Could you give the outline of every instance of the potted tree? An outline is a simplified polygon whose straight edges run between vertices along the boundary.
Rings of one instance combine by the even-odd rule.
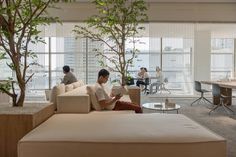
[[[106,66],[110,71],[118,72],[121,76],[121,84],[125,86],[128,75],[128,69],[132,64],[134,59],[137,55],[138,50],[135,46],[135,43],[140,42],[135,38],[139,31],[145,28],[138,25],[148,19],[146,13],[147,8],[146,3],[142,0],[94,0],[93,3],[95,4],[98,14],[92,16],[86,21],[87,25],[86,27],[77,25],[75,26],[74,31],[77,35],[77,37],[83,37],[91,39],[93,41],[97,41],[101,43],[105,49],[94,49],[99,59],[101,66]],[[132,48],[127,51],[126,47],[127,42],[133,44]],[[110,56],[107,52],[113,53]]]
[[[33,58],[38,57],[29,48],[30,43],[36,44],[39,42],[44,42],[39,35],[40,31],[38,30],[38,26],[50,24],[52,22],[58,22],[58,18],[48,16],[46,9],[54,4],[60,0],[48,0],[44,1],[40,0],[18,0],[14,1],[10,0],[1,0],[0,3],[0,53],[0,59],[8,59],[7,64],[14,74],[15,77],[9,77],[9,79],[0,82],[0,92],[6,93],[12,98],[12,102],[13,106],[23,106],[25,97],[26,83],[32,78],[34,74],[29,75],[31,76],[26,76],[27,70],[31,65],[37,64],[29,61],[29,58]],[[61,0],[65,2],[72,0]],[[15,91],[16,88],[20,90]]]
[[[52,7],[56,3],[60,1],[58,0],[0,0],[0,59],[1,61],[5,60],[7,65],[14,75],[5,80],[0,81],[0,92],[6,93],[8,95],[12,98],[12,106],[16,107],[18,108],[11,108],[0,105],[0,136],[3,137],[0,141],[0,156],[17,156],[17,143],[19,139],[36,126],[53,114],[53,105],[44,105],[29,107],[21,107],[24,105],[26,85],[33,76],[34,74],[27,76],[27,71],[30,66],[37,64],[33,62],[30,62],[30,58],[38,57],[29,48],[29,44],[36,44],[39,42],[44,42],[39,35],[40,33],[38,27],[42,25],[47,25],[53,22],[58,22],[58,17],[50,17],[47,13],[47,8]],[[72,0],[61,0],[64,2]]]

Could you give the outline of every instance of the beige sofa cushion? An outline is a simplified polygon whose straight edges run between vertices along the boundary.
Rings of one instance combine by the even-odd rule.
[[[89,95],[87,94],[86,85],[79,87],[58,96],[57,99],[57,113],[89,113],[91,108]]]
[[[89,94],[92,106],[92,108],[98,111],[102,110],[102,109],[97,100],[95,93],[95,86],[93,85],[88,85],[87,88],[87,93]]]
[[[111,93],[112,91],[113,95],[123,95],[121,96],[125,95],[128,95],[129,94],[128,91],[127,86],[112,86]]]
[[[72,91],[74,88],[72,84],[69,84],[65,86],[65,92]]]
[[[83,94],[69,95],[65,95],[63,94],[58,96],[57,111],[57,113],[89,113],[91,108],[89,95],[87,94]]]
[[[51,102],[55,105],[55,109],[56,109],[57,103],[57,96],[61,94],[65,93],[65,85],[64,84],[60,84],[58,85],[53,87],[52,91],[51,89],[50,102]]]
[[[84,85],[84,82],[82,80],[78,80],[78,81],[71,84],[71,86],[72,84],[74,89],[80,87]]]

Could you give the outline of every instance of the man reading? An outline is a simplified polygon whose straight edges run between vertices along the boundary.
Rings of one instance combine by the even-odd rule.
[[[134,110],[136,114],[137,113],[142,113],[142,110],[140,106],[134,104],[134,103],[122,101],[118,100],[123,96],[119,95],[112,95],[114,94],[109,95],[106,91],[104,85],[108,80],[109,76],[109,72],[105,69],[101,69],[98,74],[98,78],[96,83],[95,86],[95,93],[100,106],[101,106],[101,108],[105,110],[105,109],[110,110]]]

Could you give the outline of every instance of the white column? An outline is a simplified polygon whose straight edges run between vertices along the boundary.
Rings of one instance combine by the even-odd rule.
[[[193,69],[194,73],[194,80],[210,80],[211,64],[211,53],[210,55],[211,49],[211,36],[210,31],[202,31],[196,30],[194,35],[195,39],[194,44],[194,65]]]

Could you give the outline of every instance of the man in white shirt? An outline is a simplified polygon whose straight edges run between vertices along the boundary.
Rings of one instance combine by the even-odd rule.
[[[66,85],[69,84],[73,83],[77,81],[77,79],[74,74],[70,71],[70,67],[66,65],[64,66],[63,67],[63,73],[65,74],[63,80],[60,82]]]
[[[155,93],[153,91],[153,87],[156,86],[156,93],[158,89],[159,91],[161,86],[161,85],[163,82],[163,77],[162,72],[159,66],[157,66],[156,69],[156,75],[157,81],[151,84],[150,87],[150,94],[151,94]]]
[[[105,89],[104,85],[108,80],[109,76],[109,72],[105,69],[101,69],[98,74],[98,78],[96,83],[95,86],[95,93],[100,106],[101,106],[102,109],[106,110],[133,110],[137,113],[142,113],[142,111],[141,107],[133,103],[129,102],[122,101],[118,100],[122,97],[121,95],[117,95],[115,96],[111,94],[111,95],[108,94]]]

